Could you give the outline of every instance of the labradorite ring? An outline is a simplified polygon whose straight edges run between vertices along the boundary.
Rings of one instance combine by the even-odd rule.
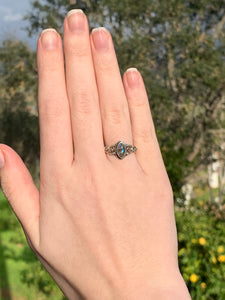
[[[117,158],[122,159],[128,155],[129,154],[136,152],[137,148],[135,146],[128,144],[127,144],[122,141],[120,141],[115,144],[116,145],[109,146],[105,146],[105,153],[111,155],[115,155]]]

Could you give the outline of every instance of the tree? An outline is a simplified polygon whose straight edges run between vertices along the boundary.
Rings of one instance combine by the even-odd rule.
[[[37,169],[35,163],[39,156],[38,118],[37,116],[36,97],[37,74],[35,64],[35,52],[29,49],[27,45],[20,41],[16,41],[4,40],[0,48],[0,76],[1,80],[0,85],[0,138],[1,142],[5,143],[17,150],[28,166],[33,174],[34,176]]]
[[[26,17],[30,22],[31,26],[28,31],[30,35],[39,30],[51,26],[62,32],[63,18],[68,10],[74,8],[82,8],[87,14],[91,27],[105,25],[113,35],[122,73],[127,67],[137,66],[143,74],[148,90],[153,117],[166,166],[175,192],[179,193],[181,187],[192,173],[210,162],[214,151],[220,152],[223,160],[224,158],[221,147],[225,132],[224,128],[225,72],[224,56],[225,50],[225,38],[224,31],[225,17],[223,1],[210,0],[188,1],[178,0],[166,1],[144,0],[96,0],[45,0],[41,1],[33,1],[31,5],[32,9]]]

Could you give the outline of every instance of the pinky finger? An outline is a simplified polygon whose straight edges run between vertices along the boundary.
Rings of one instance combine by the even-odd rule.
[[[124,86],[127,98],[129,108],[132,127],[133,141],[134,144],[137,148],[136,156],[138,161],[145,173],[147,173],[161,169],[160,167],[164,166],[156,135],[153,120],[151,114],[148,98],[142,77],[138,70],[134,68],[129,68],[125,73],[123,78]]]

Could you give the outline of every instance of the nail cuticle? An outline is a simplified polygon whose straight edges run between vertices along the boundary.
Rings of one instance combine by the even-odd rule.
[[[130,69],[129,67],[126,71],[126,73],[131,72],[138,72],[138,70],[136,68],[132,67]]]
[[[99,31],[103,31],[107,33],[107,29],[104,27],[97,27],[92,29],[92,33],[98,32]]]
[[[67,14],[67,18],[72,15],[74,14],[81,13],[79,14],[84,14],[83,10],[79,9],[74,9],[70,10]]]
[[[57,31],[53,28],[48,28],[44,29],[41,33],[41,35],[45,34],[47,32],[53,32],[57,33]]]

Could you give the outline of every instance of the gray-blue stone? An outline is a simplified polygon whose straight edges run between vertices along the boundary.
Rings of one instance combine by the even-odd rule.
[[[117,155],[120,159],[124,158],[126,155],[126,148],[125,144],[121,141],[117,144],[117,150],[116,148],[117,152],[116,150]]]

